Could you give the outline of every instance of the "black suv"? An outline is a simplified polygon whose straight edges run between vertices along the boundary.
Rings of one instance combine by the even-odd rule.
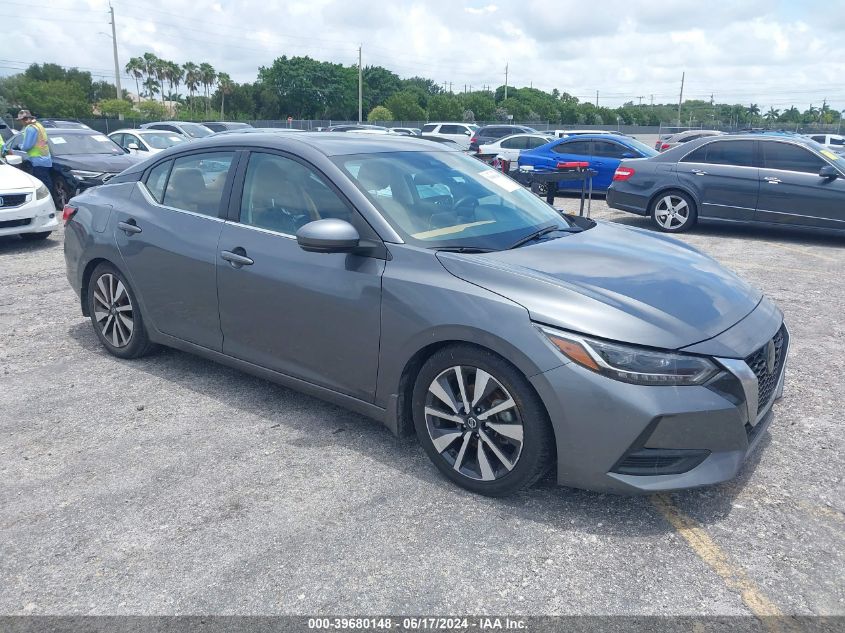
[[[471,137],[469,147],[470,151],[478,152],[480,145],[486,144],[507,136],[514,134],[527,133],[534,133],[537,131],[530,127],[520,125],[504,124],[496,124],[482,127]]]

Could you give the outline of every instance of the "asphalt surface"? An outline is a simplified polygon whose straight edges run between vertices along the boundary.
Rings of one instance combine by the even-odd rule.
[[[845,398],[845,240],[748,228],[703,227],[681,238],[701,248],[764,290],[786,313],[793,339],[785,393],[769,433],[738,479],[724,485],[657,498],[625,498],[555,487],[550,479],[512,498],[494,500],[468,494],[441,478],[414,440],[399,441],[376,423],[320,401],[184,353],[167,350],[137,361],[118,361],[100,347],[65,278],[60,231],[40,245],[0,237],[0,614],[612,614],[748,615],[764,613],[845,615],[845,494],[841,408]],[[645,220],[610,211],[596,201],[593,216],[646,227]]]

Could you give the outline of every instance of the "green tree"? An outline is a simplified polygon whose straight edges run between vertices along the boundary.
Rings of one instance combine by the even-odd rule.
[[[412,91],[403,91],[393,94],[384,104],[388,110],[392,113],[396,120],[405,121],[421,121],[426,119],[426,112],[419,104],[417,100],[417,93]]]
[[[121,115],[129,115],[132,111],[132,104],[123,99],[115,99],[105,99],[99,103],[99,110],[104,116],[111,117],[117,117]]]
[[[143,118],[150,119],[161,119],[165,116],[166,112],[164,105],[152,99],[151,99],[140,102],[137,107],[137,108]]]
[[[351,119],[357,115],[357,70],[354,66],[346,67],[341,65],[318,61],[308,57],[282,57],[275,59],[271,67],[260,67],[257,84],[261,89],[269,89],[275,93],[283,116],[291,115],[297,118],[335,119]]]
[[[127,63],[124,69],[126,73],[130,75],[135,79],[136,87],[136,93],[140,99],[140,81],[143,77],[145,68],[143,59],[140,57],[132,57]]]
[[[0,94],[17,109],[24,108],[31,110],[36,116],[47,117],[66,117],[70,118],[91,116],[91,106],[83,89],[76,83],[64,80],[36,80],[23,76],[13,77],[3,83],[3,89]]]
[[[218,91],[221,97],[220,114],[220,119],[224,121],[225,105],[225,101],[226,95],[231,94],[233,90],[234,84],[228,74],[220,71],[217,78],[218,84]]]
[[[442,94],[431,96],[428,103],[428,120],[459,121],[463,119],[464,108],[458,98],[452,95]]]
[[[383,104],[393,95],[400,90],[400,78],[396,74],[389,70],[380,66],[367,66],[362,69],[363,91],[363,100],[365,110],[369,110],[376,105]]]
[[[385,122],[394,120],[394,114],[390,110],[383,106],[376,106],[371,110],[367,116],[367,122],[373,122],[378,121]]]
[[[472,112],[476,121],[487,121],[492,120],[495,107],[495,103],[491,93],[478,91],[469,93],[460,97],[461,104],[464,110]]]
[[[190,99],[190,108],[192,116],[194,111],[194,95],[200,84],[201,78],[199,68],[195,63],[189,61],[183,64],[182,68],[184,72],[184,79],[187,90],[188,88]]]
[[[215,83],[217,76],[215,69],[208,63],[205,62],[200,64],[199,69],[199,78],[200,82],[203,86],[206,99],[206,116],[209,115],[208,109],[210,100],[209,95],[211,86]]]
[[[771,105],[769,109],[764,116],[764,117],[768,122],[772,122],[777,121],[780,115],[780,111],[772,106]]]

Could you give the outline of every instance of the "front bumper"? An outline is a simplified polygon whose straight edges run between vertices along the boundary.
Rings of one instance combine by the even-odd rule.
[[[743,360],[716,358],[725,371],[706,386],[662,387],[637,385],[619,382],[594,373],[571,362],[531,378],[531,382],[546,405],[555,431],[559,485],[626,494],[640,494],[710,485],[734,478],[773,420],[772,404],[782,396],[788,345],[787,337],[776,386],[767,403],[759,407],[756,376]]]
[[[33,192],[31,201],[16,207],[10,207],[0,208],[0,236],[15,235],[30,233],[50,232],[58,228],[59,224],[52,198],[49,196],[40,200],[35,199]]]

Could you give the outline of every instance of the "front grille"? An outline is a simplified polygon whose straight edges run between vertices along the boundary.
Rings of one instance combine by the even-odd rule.
[[[7,208],[19,206],[25,203],[27,194],[0,194],[0,200],[2,200],[2,203],[0,203],[0,208]]]
[[[4,221],[0,221],[0,229],[17,227],[26,226],[31,223],[31,218],[23,219]]]
[[[774,350],[775,361],[771,372],[768,368],[769,342],[748,356],[745,361],[749,367],[755,374],[758,380],[758,415],[769,404],[773,396],[785,362],[785,352],[788,341],[785,326],[783,325],[771,340]]]

